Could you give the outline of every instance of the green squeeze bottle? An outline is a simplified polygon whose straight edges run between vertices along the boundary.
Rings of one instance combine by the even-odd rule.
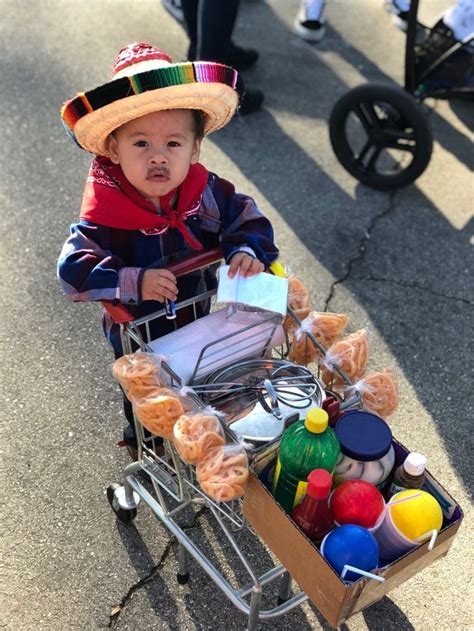
[[[334,432],[328,425],[328,415],[325,410],[318,408],[312,408],[307,413],[305,420],[293,424],[284,432],[281,441],[279,455],[275,470],[273,485],[273,496],[287,513],[291,513],[294,506],[301,501],[307,490],[307,476],[315,469],[324,469],[332,474],[340,452],[339,442]]]

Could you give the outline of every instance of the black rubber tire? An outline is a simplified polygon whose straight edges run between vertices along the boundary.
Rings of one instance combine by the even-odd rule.
[[[416,180],[427,167],[431,158],[433,142],[432,135],[428,121],[420,107],[412,96],[400,88],[381,84],[364,84],[349,91],[336,103],[330,115],[329,126],[330,141],[335,154],[342,166],[352,175],[362,183],[372,188],[380,190],[387,190],[396,189],[410,184]],[[399,129],[401,135],[407,129],[411,129],[414,143],[413,150],[413,159],[406,167],[393,174],[378,173],[375,169],[368,169],[366,165],[359,163],[350,146],[347,136],[346,123],[349,116],[358,106],[377,103],[388,103],[391,107],[393,113],[398,117],[398,126],[394,123],[389,132],[397,134]],[[370,120],[365,122],[370,128]]]
[[[135,518],[137,514],[137,509],[126,509],[120,508],[116,509],[114,505],[114,501],[115,491],[122,486],[117,483],[112,483],[107,489],[107,498],[111,507],[116,515],[117,519],[121,522],[126,524],[132,522]]]
[[[277,604],[278,606],[283,604],[287,602],[288,599],[281,598],[279,595],[277,599]]]

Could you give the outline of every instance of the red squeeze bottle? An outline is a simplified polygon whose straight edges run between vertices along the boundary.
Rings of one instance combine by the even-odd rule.
[[[334,526],[334,519],[330,508],[328,504],[328,500],[332,483],[332,479],[330,474],[327,470],[321,469],[314,469],[307,477],[308,484],[307,488],[307,492],[302,502],[293,509],[291,516],[300,529],[304,532],[309,539],[315,543],[319,543],[324,537]]]

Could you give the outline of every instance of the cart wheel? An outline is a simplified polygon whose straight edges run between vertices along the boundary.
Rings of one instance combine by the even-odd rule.
[[[121,488],[121,485],[117,483],[112,483],[107,489],[107,498],[113,510],[117,517],[117,519],[123,523],[129,523],[133,521],[137,514],[137,508],[129,509],[125,509],[119,506],[116,500],[115,493],[117,489]]]
[[[278,606],[283,604],[287,602],[288,599],[287,598],[283,598],[280,596],[278,596],[277,600],[277,604]]]
[[[180,585],[182,585],[186,584],[189,580],[189,573],[187,572],[184,574],[177,573],[177,580]]]
[[[337,158],[347,171],[362,183],[370,187],[381,190],[389,190],[405,186],[415,181],[427,167],[431,157],[433,141],[431,131],[426,118],[413,97],[400,88],[377,84],[365,84],[350,91],[337,102],[332,111],[329,123],[330,140]]]

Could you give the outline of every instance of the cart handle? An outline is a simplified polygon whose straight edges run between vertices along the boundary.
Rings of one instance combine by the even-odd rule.
[[[197,254],[180,261],[171,265],[167,269],[178,277],[209,266],[220,261],[224,256],[221,248],[215,248],[206,252]],[[124,304],[113,304],[109,301],[100,301],[105,310],[116,324],[123,324],[131,322],[135,319]]]

